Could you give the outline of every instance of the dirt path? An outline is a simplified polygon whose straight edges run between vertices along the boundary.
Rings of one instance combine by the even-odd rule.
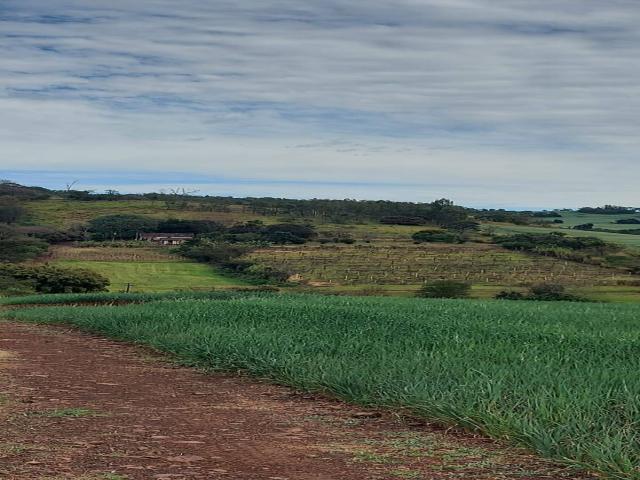
[[[64,328],[29,326],[0,322],[0,479],[112,480],[133,479],[351,480],[386,479],[540,479],[581,478],[523,454],[503,449],[491,442],[466,435],[445,432],[419,423],[408,424],[390,415],[365,412],[338,402],[296,394],[288,389],[245,378],[206,374],[173,365],[148,351]]]

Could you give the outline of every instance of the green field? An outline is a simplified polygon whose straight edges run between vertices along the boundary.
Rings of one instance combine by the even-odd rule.
[[[573,230],[568,228],[552,227],[547,227],[525,226],[506,224],[485,224],[481,227],[485,233],[505,234],[526,233],[539,233],[562,232],[570,236],[579,237],[594,237],[599,238],[609,243],[617,244],[634,249],[640,249],[640,235],[616,234],[618,233],[590,231]]]
[[[265,217],[244,212],[240,207],[235,207],[228,211],[210,211],[206,203],[195,201],[186,208],[168,208],[163,201],[139,200],[94,201],[89,202],[83,201],[55,199],[26,202],[27,218],[26,223],[34,225],[47,225],[62,228],[68,228],[74,225],[83,223],[100,216],[118,214],[129,214],[146,216],[162,220],[172,218],[218,221],[222,223],[232,223],[260,218],[264,221]]]
[[[123,291],[130,282],[133,292],[158,292],[184,289],[200,290],[247,285],[240,280],[220,274],[212,267],[208,265],[188,262],[162,261],[147,262],[143,261],[132,262],[112,261],[56,261],[54,264],[65,267],[86,268],[101,274],[109,279],[111,283],[109,290],[114,292]]]
[[[561,226],[571,228],[577,225],[591,223],[593,223],[595,228],[609,229],[616,230],[635,229],[640,228],[640,225],[626,224],[615,224],[617,220],[632,218],[636,218],[640,220],[640,213],[636,214],[609,215],[603,214],[591,214],[568,211],[560,211],[560,213],[564,222]]]
[[[545,456],[609,474],[611,478],[640,479],[640,431],[637,424],[640,417],[640,305],[612,305],[583,303],[501,302],[269,295],[235,294],[227,299],[164,301],[116,307],[49,307],[6,312],[10,318],[41,322],[66,322],[116,338],[146,344],[175,355],[186,363],[212,369],[242,370],[305,390],[323,392],[360,404],[400,408],[445,424],[454,424],[530,448]]]

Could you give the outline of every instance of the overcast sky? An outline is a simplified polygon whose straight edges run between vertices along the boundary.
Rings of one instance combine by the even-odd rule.
[[[469,206],[545,208],[613,203],[640,206],[639,182],[640,176],[640,2],[636,0],[232,0],[1,0],[0,11],[0,177],[58,188],[77,178],[82,189],[142,191],[188,185],[208,194],[387,199],[427,201],[444,196]]]

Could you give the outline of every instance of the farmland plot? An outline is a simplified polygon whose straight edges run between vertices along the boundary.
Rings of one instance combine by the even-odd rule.
[[[153,302],[141,305],[94,307],[49,307],[6,312],[10,318],[40,322],[65,322],[116,338],[149,345],[175,355],[186,363],[214,369],[244,371],[306,390],[328,393],[353,402],[410,412],[444,424],[454,424],[532,449],[545,456],[609,474],[609,478],[640,480],[640,436],[637,426],[640,410],[640,343],[640,306],[558,302],[503,302],[332,297],[297,295],[236,295],[216,300],[185,300]]]
[[[339,285],[389,284],[400,285],[413,285],[436,280],[451,279],[470,282],[476,284],[522,286],[540,282],[555,282],[573,286],[602,285],[614,285],[635,279],[627,273],[611,269],[542,257],[536,257],[509,251],[496,246],[480,244],[450,245],[437,244],[427,245],[416,245],[408,243],[398,245],[314,246],[269,248],[254,252],[249,256],[252,260],[283,270],[312,282],[324,282]]]

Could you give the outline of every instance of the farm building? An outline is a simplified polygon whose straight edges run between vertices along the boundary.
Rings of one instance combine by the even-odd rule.
[[[194,234],[190,233],[144,233],[140,235],[140,240],[146,241],[157,244],[162,245],[180,245],[194,238]]]

